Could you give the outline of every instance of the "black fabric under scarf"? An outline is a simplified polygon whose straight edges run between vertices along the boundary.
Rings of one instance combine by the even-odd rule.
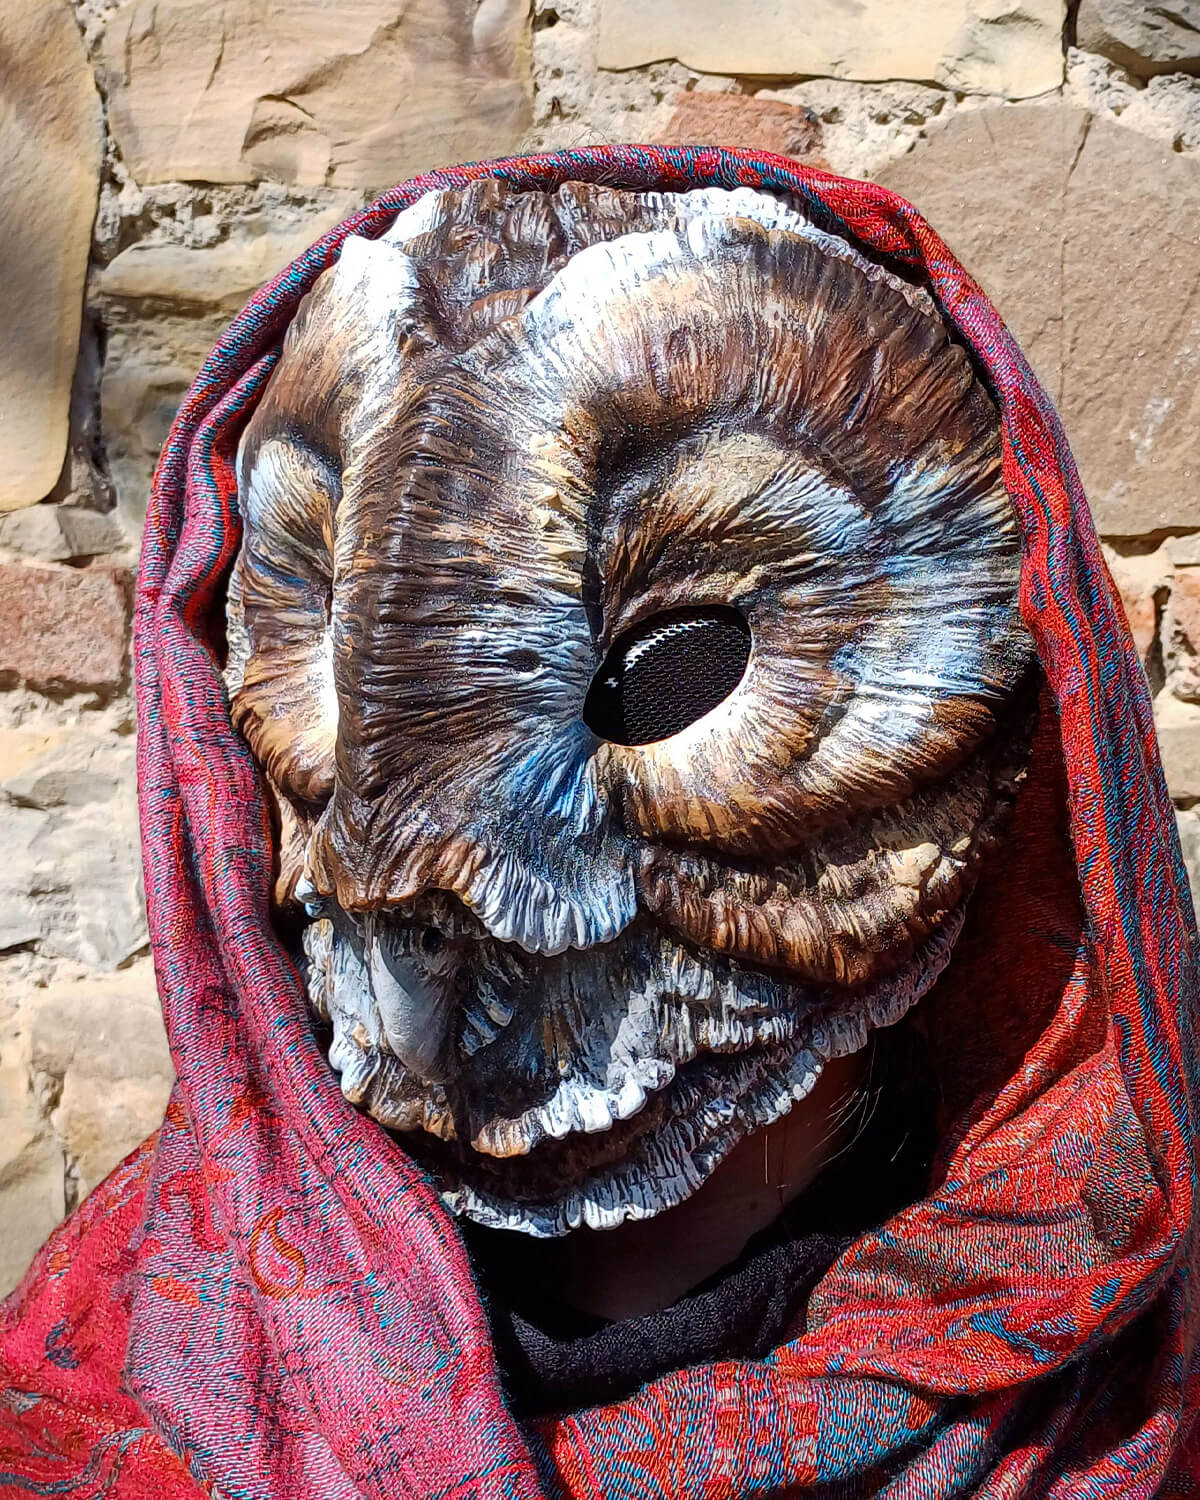
[[[859,1102],[862,1122],[852,1146],[826,1168],[811,1187],[747,1244],[737,1259],[664,1309],[616,1322],[577,1310],[553,1293],[565,1283],[570,1249],[564,1240],[536,1240],[518,1233],[466,1225],[465,1235],[490,1321],[508,1401],[517,1417],[536,1417],[621,1400],[646,1382],[684,1366],[729,1358],[761,1358],[783,1341],[801,1319],[812,1289],[854,1239],[922,1194],[934,1149],[934,1100],[927,1061],[909,1026],[904,1024],[876,1037],[869,1079]]]

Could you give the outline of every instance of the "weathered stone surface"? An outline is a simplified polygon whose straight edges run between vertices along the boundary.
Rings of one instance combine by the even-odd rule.
[[[1200,816],[1190,811],[1177,811],[1176,818],[1185,865],[1187,869],[1194,908],[1200,905]]]
[[[176,244],[136,243],[117,256],[100,274],[96,284],[101,296],[132,300],[152,300],[236,311],[255,291],[306,250],[328,228],[353,211],[354,199],[347,196],[335,209],[312,215],[303,227],[284,232],[266,230],[257,234],[240,234],[211,247],[197,248]]]
[[[129,169],[139,183],[176,179],[232,183],[271,177],[296,184],[380,187],[429,166],[500,152],[514,145],[529,119],[528,21],[525,0],[358,0],[336,5],[290,0],[268,6],[249,0],[126,0],[106,32],[104,53],[108,75],[111,127]]]
[[[34,1089],[32,1073],[32,1040],[30,1019],[33,997],[25,997],[22,1004],[0,1001],[0,1204],[4,1205],[0,1237],[0,1296],[16,1284],[39,1246],[62,1217],[66,1208],[64,1153],[44,1115]]]
[[[927,217],[997,305],[1050,395],[1059,402],[1062,395],[1064,285],[1061,246],[1068,181],[1090,126],[1086,113],[1053,105],[1035,105],[1006,110],[988,109],[955,116],[941,126],[935,125],[910,154],[882,168],[877,179],[909,199]],[[1038,213],[1021,213],[1020,205],[1039,204]]]
[[[0,730],[0,843],[6,852],[0,864],[0,949],[33,943],[42,955],[68,959],[102,970],[113,970],[143,949],[147,940],[141,879],[132,736],[106,736],[75,728],[40,731],[20,728]]]
[[[1059,86],[1063,75],[1062,36],[1066,7],[1060,0],[917,0],[901,7],[890,0],[763,0],[751,12],[722,0],[601,0],[598,53],[601,68],[626,68],[672,58],[701,71],[743,75],[823,75],[844,79],[876,80],[898,78],[936,82],[961,91],[1025,98]]]
[[[181,401],[227,320],[223,313],[205,318],[188,318],[161,312],[116,321],[111,331],[101,387],[108,464],[123,525],[132,541],[141,533],[153,470]]]
[[[4,227],[4,271],[0,288],[0,512],[35,503],[54,487],[66,454],[71,386],[78,348],[90,230],[96,208],[102,151],[100,102],[70,7],[64,0],[6,0],[0,11],[0,222]]]
[[[1170,794],[1178,800],[1193,801],[1200,799],[1200,706],[1179,700],[1167,688],[1155,698],[1156,729],[1163,766]]]
[[[1137,76],[1200,69],[1200,3],[1196,0],[1093,0],[1081,0],[1076,19],[1076,41],[1079,48],[1107,56]]]
[[[43,987],[26,986],[18,993],[9,985],[0,994],[0,1227],[0,1296],[9,1291],[64,1212],[160,1124],[173,1076],[150,959],[142,959],[116,975],[52,981]]]
[[[915,201],[990,293],[1060,409],[1100,530],[1109,536],[1127,536],[1200,525],[1200,476],[1195,439],[1200,408],[1200,309],[1193,294],[1200,281],[1200,246],[1193,228],[1200,211],[1200,162],[1114,124],[1061,105],[1035,105],[959,114],[879,175],[881,181]]]
[[[160,1125],[174,1074],[166,1041],[151,961],[147,959],[111,976],[54,983],[37,996],[32,1021],[32,1070],[50,1080],[49,1095],[57,1101],[50,1117],[80,1197],[92,1189],[120,1160]]]
[[[0,546],[45,561],[65,561],[85,559],[114,551],[122,547],[125,539],[118,523],[112,515],[63,504],[40,504],[0,516]]]
[[[1107,58],[1073,48],[1069,50],[1065,98],[1100,117],[1120,122],[1122,126],[1152,140],[1161,140],[1176,152],[1189,153],[1200,150],[1200,79],[1187,73],[1159,74],[1144,81],[1133,77]]]
[[[1173,564],[1167,548],[1159,548],[1153,552],[1122,555],[1106,546],[1105,554],[1118,589],[1135,644],[1144,665],[1149,658],[1157,640],[1160,603],[1166,599],[1173,575]]]
[[[1113,534],[1131,535],[1200,522],[1200,463],[1195,440],[1200,409],[1200,310],[1193,295],[1200,284],[1200,243],[1194,230],[1200,210],[1200,162],[1107,121],[1094,120],[1069,183],[1064,251],[1064,323],[1069,341],[1063,371],[1062,412],[1068,433],[1080,451],[1083,477],[1102,528]]]
[[[228,239],[209,247],[140,241],[118,255],[96,278],[97,299],[109,333],[101,387],[106,454],[123,524],[131,540],[137,537],[147,501],[151,475],[179,403],[224,327],[251,295],[354,209],[361,195],[340,194],[305,213],[278,213],[286,227],[271,228],[261,217],[237,224]]]
[[[679,95],[669,121],[656,138],[664,144],[724,146],[774,152],[822,167],[828,166],[822,154],[822,126],[815,112],[783,101],[729,93],[694,91]]]
[[[117,802],[92,804],[73,817],[55,817],[40,846],[43,876],[36,894],[44,922],[39,951],[46,955],[71,959],[101,970],[113,969],[144,948],[147,941],[135,801],[130,777],[124,794]]]
[[[1175,575],[1163,618],[1162,642],[1166,684],[1175,697],[1191,703],[1200,702],[1200,567],[1181,567]]]
[[[935,120],[946,118],[957,109],[973,107],[946,90],[903,80],[893,80],[883,83],[867,83],[816,77],[781,89],[760,90],[754,97],[791,103],[814,113],[822,125],[822,152],[833,170],[844,175],[875,178],[885,163],[906,154]]]
[[[4,857],[0,862],[0,952],[34,942],[42,935],[45,924],[31,889],[40,866],[39,845],[49,826],[49,817],[38,810],[0,804],[0,837],[3,841]]]
[[[0,731],[0,793],[19,806],[50,812],[62,808],[79,808],[95,802],[113,803],[126,790],[135,771],[132,737],[99,736],[86,730],[71,728],[42,733],[21,729]]]
[[[111,569],[95,568],[83,570],[0,563],[0,687],[22,683],[45,691],[88,690],[111,692],[119,688],[125,672],[128,607],[122,577]]]

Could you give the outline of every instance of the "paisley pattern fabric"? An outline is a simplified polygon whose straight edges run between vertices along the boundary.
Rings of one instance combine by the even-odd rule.
[[[120,1167],[53,1236],[3,1310],[0,1325],[0,1487],[16,1494],[168,1500],[203,1494],[241,1500],[554,1497],[931,1496],[1190,1496],[1200,1491],[1195,1228],[1196,929],[1142,677],[1056,416],[992,307],[913,208],[887,192],[763,155],[631,147],[573,151],[439,171],[400,186],[324,238],[250,302],[213,352],[180,410],[159,467],[145,533],[135,637],[143,846],[152,943],[179,1083],[160,1133]],[[622,1403],[520,1427],[504,1405],[487,1328],[458,1233],[427,1179],[376,1125],[345,1102],[312,1033],[300,984],[270,926],[271,833],[249,751],[231,730],[214,623],[239,534],[233,467],[237,438],[273,366],[284,326],[348,232],[375,237],[420,193],[483,175],[543,189],[573,178],[630,187],[750,186],[793,192],[820,224],[924,280],[985,371],[1002,407],[1005,478],[1025,539],[1022,605],[1048,681],[1038,739],[1005,854],[981,884],[950,968],[921,1006],[934,1057],[943,1058],[941,1152],[928,1196],[854,1243],[814,1291],[805,1326],[765,1361],[717,1363],[670,1374]]]

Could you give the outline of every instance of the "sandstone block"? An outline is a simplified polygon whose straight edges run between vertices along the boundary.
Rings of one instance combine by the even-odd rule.
[[[148,958],[115,975],[53,983],[36,997],[32,1011],[32,1066],[56,1085],[51,1122],[76,1175],[79,1195],[86,1194],[161,1122],[174,1075],[161,1015],[152,964]]]
[[[146,939],[135,787],[135,751],[132,736],[104,736],[76,728],[62,728],[39,737],[36,731],[19,729],[0,732],[0,836],[7,856],[0,866],[0,899],[6,908],[0,919],[0,947],[33,942],[42,955],[65,958],[104,970],[113,970],[143,949]]]
[[[962,112],[880,173],[880,180],[916,203],[981,283],[1021,343],[1062,416],[1100,531],[1113,537],[1200,526],[1200,478],[1195,437],[1200,410],[1200,310],[1192,291],[1200,279],[1200,246],[1193,228],[1200,210],[1200,162],[1112,123],[1059,104]]]
[[[1200,3],[1196,0],[1102,0],[1081,0],[1076,19],[1077,46],[1110,58],[1135,75],[1143,77],[1174,71],[1197,71],[1200,67]]]
[[[147,940],[141,876],[135,783],[135,751],[132,736],[100,735],[78,728],[30,729],[0,729],[0,848],[0,949],[33,944],[42,956],[64,958],[106,971],[115,969],[143,949]]]
[[[182,399],[227,320],[223,312],[207,318],[188,319],[177,316],[142,317],[113,325],[101,385],[107,457],[117,495],[119,515],[132,538],[141,533],[154,467]]]
[[[40,757],[61,738],[61,731],[51,726],[34,725],[0,727],[0,793],[8,794],[8,785],[16,778],[25,774]]]
[[[117,550],[124,545],[124,537],[119,525],[112,515],[73,506],[54,504],[40,504],[0,516],[0,545],[43,561],[66,561],[86,558]]]
[[[34,1093],[30,1067],[30,1035],[18,1017],[4,1016],[5,1045],[0,1053],[0,1224],[0,1296],[15,1286],[42,1243],[63,1216],[66,1208],[64,1154],[43,1116]]]
[[[129,790],[136,778],[135,753],[132,736],[101,735],[73,727],[41,733],[35,730],[16,729],[0,732],[0,791],[16,805],[48,811],[64,808],[79,808],[94,803],[113,803]]]
[[[294,222],[272,227],[259,220],[236,223],[228,239],[211,247],[139,242],[117,255],[96,278],[96,288],[109,335],[100,391],[106,453],[122,519],[130,536],[137,536],[145,511],[151,474],[179,403],[223,328],[250,296],[325,232],[351,213],[362,195],[345,192],[304,211],[290,210]]]
[[[1171,795],[1178,800],[1191,801],[1200,799],[1200,706],[1180,701],[1168,691],[1162,691],[1155,700],[1156,731],[1164,770]]]
[[[111,126],[126,162],[138,183],[184,180],[235,183],[269,177],[300,185],[380,187],[431,166],[501,152],[514,145],[530,119],[529,21],[525,0],[357,0],[334,6],[314,0],[282,0],[267,7],[252,0],[125,0],[105,35]]]
[[[815,77],[783,88],[760,90],[754,96],[760,100],[773,99],[796,105],[812,112],[822,124],[821,150],[835,172],[868,179],[876,177],[884,164],[906,154],[936,119],[953,112],[958,106],[954,95],[929,85],[902,80],[870,83]]]
[[[4,271],[0,289],[0,512],[33,504],[52,490],[62,468],[67,446],[71,384],[77,358],[90,234],[97,203],[102,146],[101,105],[71,8],[64,0],[8,0],[0,10],[0,222],[4,227]]]
[[[918,142],[911,153],[881,169],[878,180],[913,202],[984,288],[1010,326],[1050,396],[1061,403],[1063,383],[1064,301],[1062,238],[1068,182],[1091,123],[1086,112],[1056,105],[1030,105],[1008,110],[986,109],[951,117],[945,124],[931,126],[927,140]],[[1039,213],[1013,211],[1021,204],[1043,205]]]
[[[1157,638],[1160,599],[1166,598],[1173,572],[1171,560],[1165,549],[1142,555],[1122,556],[1105,547],[1107,560],[1117,586],[1134,641],[1143,663],[1147,661]]]
[[[1163,631],[1163,651],[1167,686],[1175,696],[1188,702],[1200,702],[1200,567],[1181,567],[1176,574],[1164,614]]]
[[[1194,909],[1200,905],[1200,817],[1193,811],[1177,811],[1176,818],[1185,865],[1187,869]]]
[[[40,867],[40,847],[50,825],[50,819],[45,813],[34,809],[0,805],[0,837],[3,841],[4,857],[0,864],[0,952],[35,942],[43,934],[45,919],[36,891],[38,871]]]
[[[42,927],[39,951],[47,956],[67,958],[100,970],[113,970],[145,947],[147,939],[134,788],[131,776],[121,797],[111,802],[95,802],[72,816],[56,816],[40,842],[40,880],[35,890]]]
[[[674,58],[699,71],[736,75],[817,76],[859,80],[908,79],[936,82],[963,92],[1028,97],[1059,86],[1063,77],[1062,31],[1067,10],[1062,0],[999,0],[919,0],[900,6],[889,0],[764,0],[750,11],[722,0],[600,0],[598,58],[601,68],[624,69]]]
[[[671,117],[656,139],[665,144],[692,145],[716,145],[777,153],[817,166],[828,167],[821,150],[822,132],[821,122],[812,111],[778,100],[735,94],[693,91],[679,95]]]
[[[11,1106],[6,1109],[3,1094],[9,1089],[28,1086],[23,1079],[10,1082],[0,1064],[0,1210],[5,1228],[0,1233],[0,1297],[16,1286],[37,1251],[64,1216],[66,1210],[64,1153],[49,1131],[22,1138],[12,1136]]]
[[[122,579],[114,570],[99,568],[81,570],[0,563],[0,685],[22,683],[43,691],[89,690],[109,693],[120,687],[125,672],[128,607]]]
[[[255,291],[306,250],[315,240],[354,210],[357,196],[346,195],[334,208],[310,214],[302,227],[253,233],[238,232],[217,245],[199,248],[176,244],[135,243],[116,256],[97,278],[97,288],[103,297],[173,303],[235,312]]]

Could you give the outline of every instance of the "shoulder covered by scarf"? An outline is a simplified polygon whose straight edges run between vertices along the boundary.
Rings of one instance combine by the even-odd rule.
[[[143,849],[153,949],[178,1081],[164,1124],[52,1237],[0,1314],[0,1486],[18,1494],[172,1500],[203,1494],[247,1500],[536,1497],[971,1496],[1194,1495],[1200,1491],[1194,1178],[1196,931],[1144,681],[1054,412],[988,301],[911,207],[891,193],[763,155],[634,147],[582,150],[440,171],[402,185],[321,240],[246,306],[211,355],[180,410],[156,475],[144,542],[135,640]],[[631,188],[760,187],[794,194],[819,224],[922,278],[985,372],[1002,408],[1004,474],[1025,546],[1021,602],[1048,683],[1032,765],[1003,855],[985,877],[949,970],[923,1006],[934,1057],[946,1057],[941,1150],[930,1195],[855,1242],[816,1287],[803,1332],[762,1361],[718,1363],[671,1373],[619,1404],[519,1426],[504,1405],[488,1328],[458,1233],[427,1179],[379,1127],[346,1103],[311,1031],[300,982],[272,931],[270,827],[253,762],[232,728],[215,648],[215,602],[239,543],[234,452],[299,302],[350,232],[374,238],[421,193],[489,175],[532,189],[580,179]]]

